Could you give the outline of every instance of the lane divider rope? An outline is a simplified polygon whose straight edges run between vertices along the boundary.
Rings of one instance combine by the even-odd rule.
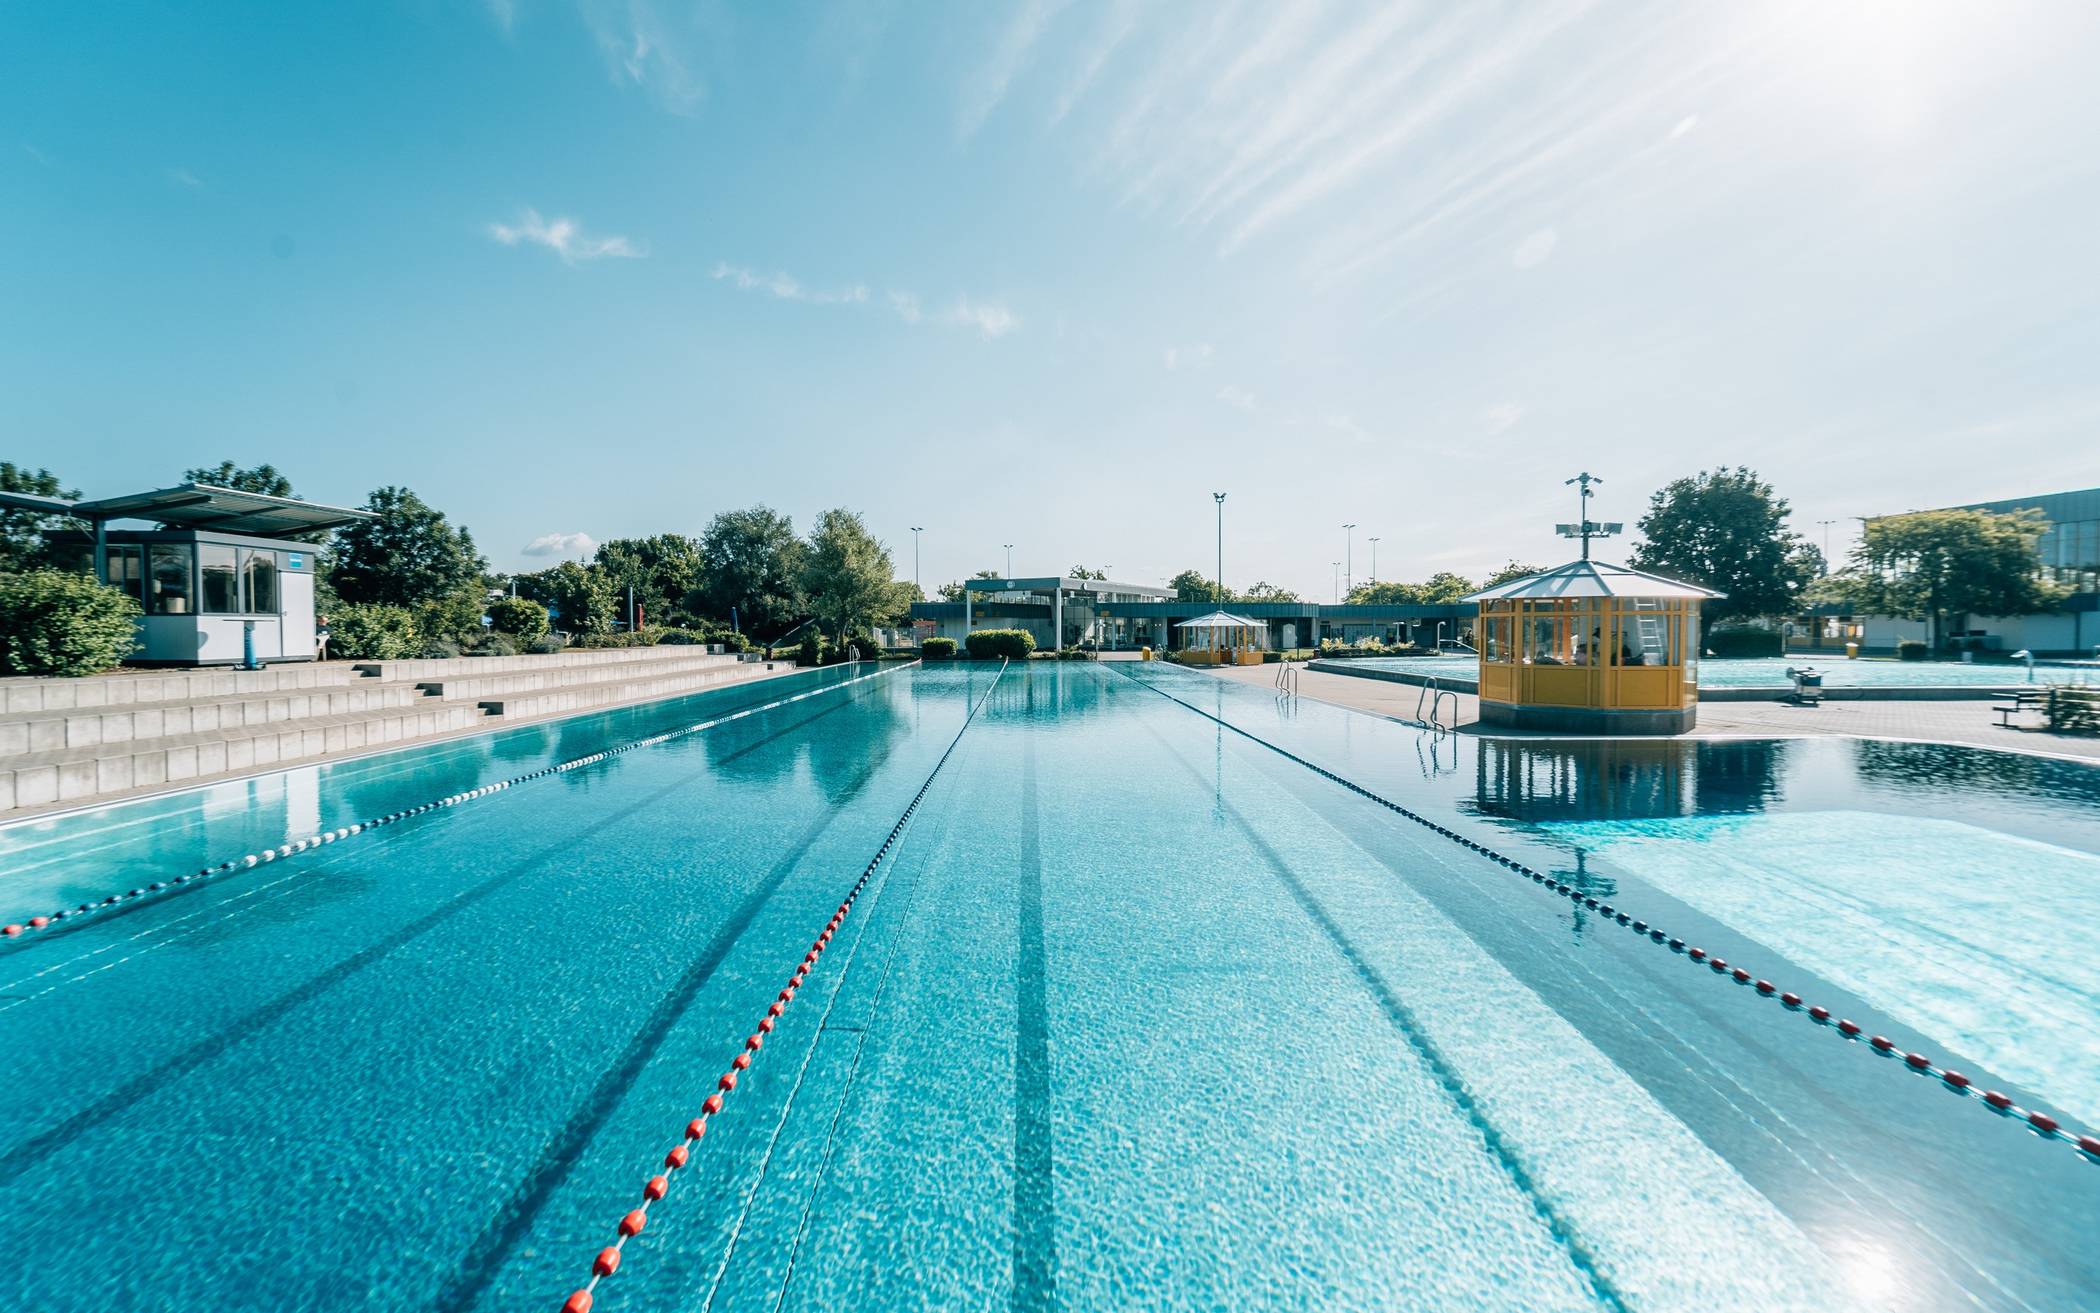
[[[1703,965],[1714,977],[1775,1002],[1854,1045],[1864,1044],[1871,1052],[1919,1076],[1937,1079],[1949,1090],[1974,1101],[2003,1120],[2020,1123],[2040,1139],[2065,1144],[2084,1161],[2100,1166],[2100,1136],[2067,1128],[2046,1112],[2024,1108],[1998,1090],[1977,1090],[1968,1075],[1938,1065],[1921,1053],[1907,1052],[1882,1035],[1867,1036],[1863,1028],[1848,1018],[1835,1018],[1828,1008],[1806,1004],[1798,994],[1780,989],[1774,983],[1617,908],[1387,798],[1132,674],[1128,679],[1398,815],[1423,826],[1555,894],[1596,913],[1608,924],[1616,925],[1697,965]]]
[[[562,1305],[562,1313],[590,1313],[598,1285],[620,1269],[624,1244],[645,1229],[650,1207],[667,1197],[672,1174],[687,1166],[695,1148],[706,1135],[710,1119],[724,1111],[725,1102],[791,1003],[882,863],[888,858],[937,777],[1007,670],[1008,662],[1002,658],[999,670],[970,709],[955,735],[780,991],[701,1106],[701,1111],[684,1126],[682,1138],[669,1149],[662,1160],[662,1171],[650,1177],[643,1187],[641,1203],[621,1217],[614,1242],[597,1253],[588,1282],[570,1293]]]
[[[111,908],[209,880],[237,870],[245,870],[348,839],[370,831],[498,793],[527,782],[584,768],[623,754],[650,747],[843,688],[919,664],[917,659],[637,740],[577,758],[307,837],[273,848],[232,858],[187,874],[175,876],[47,914],[0,926],[0,943],[14,941]]]

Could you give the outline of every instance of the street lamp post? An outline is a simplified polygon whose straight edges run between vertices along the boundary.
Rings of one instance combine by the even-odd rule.
[[[1217,515],[1217,555],[1216,574],[1214,585],[1217,600],[1220,606],[1224,605],[1225,591],[1222,576],[1222,508],[1227,495],[1225,492],[1213,492]]]
[[[1371,536],[1368,540],[1371,545],[1371,562],[1370,583],[1375,586],[1377,582],[1376,567],[1376,545],[1382,539],[1378,536]]]
[[[923,590],[920,565],[920,536],[923,531],[923,526],[911,526],[910,530],[914,536],[914,584],[923,599]]]
[[[1816,522],[1823,528],[1825,541],[1824,562],[1824,572],[1827,576],[1831,571],[1830,555],[1831,549],[1831,528],[1836,521],[1831,519],[1824,519]]]
[[[1336,561],[1332,563],[1334,570],[1334,587],[1337,606],[1341,601],[1341,573],[1343,562]]]
[[[1344,577],[1347,588],[1353,592],[1353,529],[1358,526],[1352,522],[1341,525],[1345,530],[1345,568]]]
[[[1009,581],[1012,577],[1011,551],[1013,547],[1012,543],[1003,544],[1006,551],[1006,576]]]

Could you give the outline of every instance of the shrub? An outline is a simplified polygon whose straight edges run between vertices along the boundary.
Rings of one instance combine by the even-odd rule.
[[[402,607],[374,603],[342,605],[330,614],[330,653],[358,660],[395,660],[407,658],[420,649],[420,636],[411,613]]]
[[[1777,631],[1748,627],[1716,628],[1707,636],[1706,647],[1710,656],[1727,659],[1774,657],[1783,655],[1783,638]]]
[[[1015,629],[988,629],[972,631],[965,640],[970,656],[974,659],[984,660],[1002,658],[1025,661],[1034,650],[1035,642],[1030,631]]]
[[[1923,661],[1928,659],[1929,651],[1927,643],[1921,640],[1908,639],[1899,641],[1897,647],[1898,658],[1905,661]]]
[[[652,632],[652,641],[659,645],[704,645],[715,640],[701,632],[683,628],[667,628]]]
[[[822,664],[826,646],[822,636],[812,629],[804,635],[797,651],[796,665],[814,667]]]
[[[919,650],[922,657],[928,660],[948,660],[955,656],[958,646],[954,639],[945,637],[929,637],[922,642]]]
[[[99,583],[87,575],[58,570],[36,570],[0,576],[0,670],[17,675],[82,676],[113,667],[134,650],[137,642],[136,618],[140,612],[137,602],[119,589]]]
[[[827,660],[832,663],[846,662],[850,655],[849,648],[857,648],[862,660],[879,659],[881,649],[876,644],[871,636],[865,633],[849,633],[842,636]]]
[[[461,656],[463,650],[459,644],[447,638],[433,638],[425,641],[418,653],[419,658],[429,660],[444,660],[455,659]]]
[[[534,654],[553,654],[563,651],[567,646],[567,640],[559,635],[550,633],[532,640],[527,649]]]
[[[506,597],[489,604],[486,612],[490,621],[490,629],[497,634],[506,635],[528,642],[549,632],[549,618],[545,606],[531,599]]]
[[[491,632],[476,651],[476,655],[491,656],[514,656],[519,654],[520,646],[516,638],[509,634],[501,632]]]

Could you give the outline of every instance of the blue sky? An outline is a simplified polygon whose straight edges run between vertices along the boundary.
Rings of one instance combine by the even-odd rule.
[[[1562,555],[1549,526],[1574,514],[1561,480],[1582,467],[1605,476],[1598,513],[1631,522],[1660,482],[1716,463],[1751,463],[1794,499],[1799,527],[1871,513],[2100,484],[2100,151],[2100,9],[2088,5],[1125,3],[766,5],[380,0],[365,5],[9,5],[0,22],[0,456],[53,467],[93,496],[170,482],[190,463],[274,461],[314,499],[354,502],[379,483],[406,483],[471,527],[497,567],[535,568],[563,537],[697,531],[716,510],[766,501],[803,522],[836,503],[861,509],[910,572],[910,524],[923,525],[926,586],[987,566],[1036,573],[1083,562],[1143,582],[1212,562],[1212,490],[1227,490],[1226,574],[1326,596],[1352,520],[1355,574],[1404,577]]]

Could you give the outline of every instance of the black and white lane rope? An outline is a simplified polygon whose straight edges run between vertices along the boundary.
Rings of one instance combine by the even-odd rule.
[[[1932,1078],[2004,1120],[2018,1123],[2043,1140],[2064,1145],[2086,1162],[2100,1165],[2100,1135],[2067,1128],[2047,1112],[2024,1108],[1999,1090],[1978,1090],[1966,1074],[1937,1064],[1925,1054],[1904,1051],[1884,1035],[1869,1035],[1851,1019],[1836,1017],[1824,1006],[1807,1004],[1800,996],[1681,939],[1652,924],[1393,801],[1139,677],[1119,671],[1126,678],[1385,809],[1422,826],[1554,894],[1595,913],[1607,924],[1624,928],[1656,946],[1705,968],[1712,977],[1744,990],[1747,996],[1770,999],[1849,1043],[1864,1045],[1869,1051],[1917,1075]]]
[[[0,943],[16,942],[107,910],[209,881],[235,871],[246,870],[350,839],[358,835],[499,793],[528,782],[581,769],[627,753],[657,745],[861,683],[920,663],[912,661],[867,673],[630,742],[502,780],[452,794],[267,849],[234,857],[192,872],[158,880],[95,900],[0,926]]]

